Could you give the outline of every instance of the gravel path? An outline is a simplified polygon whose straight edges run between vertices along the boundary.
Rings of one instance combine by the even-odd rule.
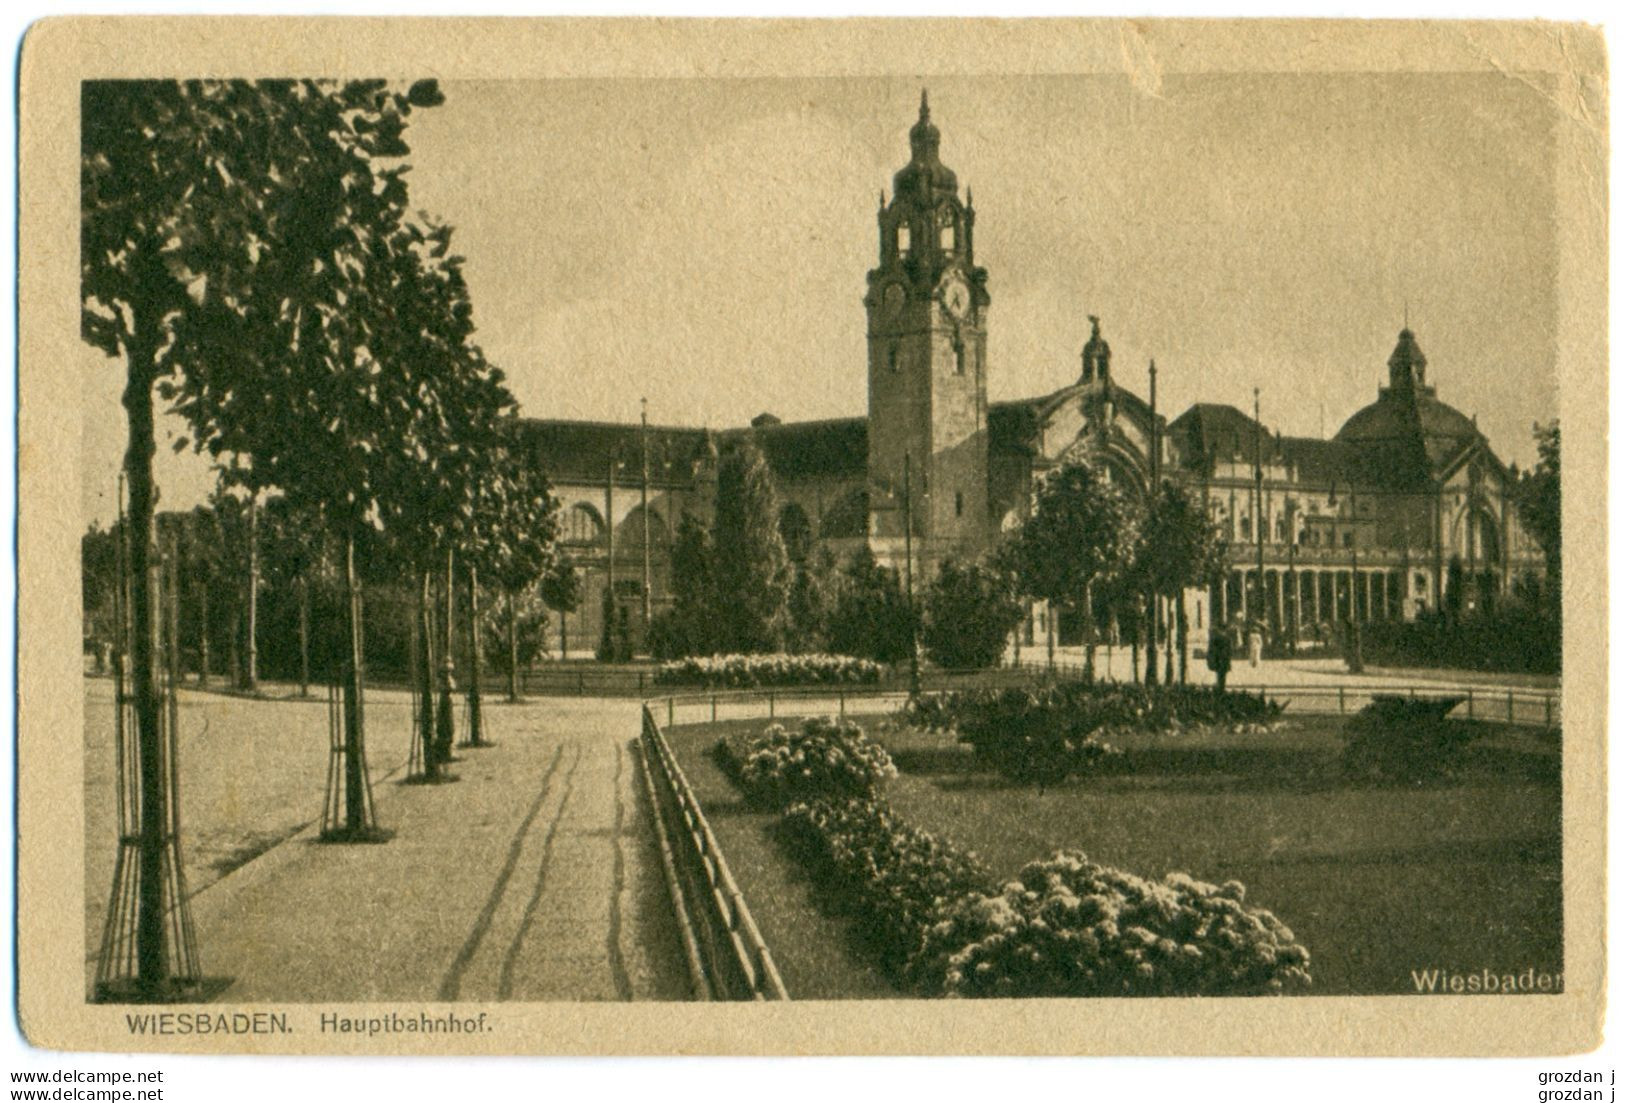
[[[223,1001],[504,1000],[687,999],[687,976],[645,804],[633,738],[639,711],[635,702],[585,699],[490,705],[486,711],[490,749],[460,750],[453,784],[420,787],[383,776],[406,758],[409,706],[404,695],[368,695],[368,738],[380,824],[396,835],[384,845],[325,846],[300,829],[319,810],[326,741],[326,705],[202,696],[183,702],[182,785],[189,877],[220,882],[193,898],[204,973],[232,979]],[[112,859],[111,813],[103,809],[104,841],[88,843],[102,869],[87,869],[87,938],[97,939]],[[287,840],[223,878],[215,871],[220,855],[269,835]],[[102,777],[87,813],[110,803],[111,751],[104,747]],[[91,702],[87,730],[99,710],[111,717],[111,701]]]

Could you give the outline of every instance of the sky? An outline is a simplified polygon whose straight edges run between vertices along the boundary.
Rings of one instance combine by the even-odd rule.
[[[1045,394],[1074,381],[1090,313],[1101,316],[1118,382],[1144,393],[1148,360],[1158,362],[1160,407],[1171,418],[1197,400],[1249,407],[1258,386],[1265,423],[1290,434],[1330,435],[1386,382],[1386,359],[1408,317],[1442,399],[1473,416],[1504,460],[1532,463],[1531,423],[1556,416],[1554,110],[1531,83],[1494,74],[1171,75],[1149,90],[1122,76],[932,78],[929,89],[943,159],[975,193],[977,262],[989,270],[988,373],[992,400]],[[766,410],[786,420],[863,415],[866,401],[865,274],[877,258],[876,203],[907,156],[922,83],[909,78],[447,82],[445,105],[412,116],[412,203],[457,227],[483,349],[505,372],[526,416],[635,421],[644,396],[655,424],[732,426]],[[113,478],[124,443],[117,366],[86,348],[85,520],[113,516]],[[166,509],[199,501],[211,482],[205,463],[162,447],[157,471]]]

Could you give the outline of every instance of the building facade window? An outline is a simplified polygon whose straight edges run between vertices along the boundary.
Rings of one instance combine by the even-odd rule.
[[[597,542],[601,537],[603,527],[599,514],[590,506],[578,503],[567,512],[563,520],[562,535],[563,542],[581,544]]]

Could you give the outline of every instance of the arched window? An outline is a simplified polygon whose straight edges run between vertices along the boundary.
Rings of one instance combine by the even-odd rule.
[[[900,222],[896,229],[897,250],[899,254],[907,254],[910,250],[910,228],[907,222]]]
[[[623,544],[628,548],[641,548],[645,536],[644,521],[647,514],[648,526],[648,538],[651,548],[665,548],[669,541],[669,535],[665,520],[658,510],[649,508],[646,515],[644,507],[640,505],[633,508],[617,527],[616,536],[618,547]]]
[[[588,503],[577,503],[566,512],[561,523],[561,538],[565,543],[578,544],[590,544],[601,541],[604,529],[601,514]]]

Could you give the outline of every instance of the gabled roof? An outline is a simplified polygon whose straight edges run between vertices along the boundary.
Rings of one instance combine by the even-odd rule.
[[[617,479],[641,468],[643,438],[641,425],[603,422],[521,418],[517,426],[523,449],[552,482],[605,482],[611,461],[625,465]],[[651,476],[661,480],[690,478],[693,464],[706,456],[706,429],[649,426],[648,430]]]
[[[651,426],[647,429],[651,477],[660,482],[693,478],[697,465],[713,457],[710,450],[747,437],[756,440],[775,475],[786,478],[829,476],[863,478],[867,467],[867,421],[859,417],[787,424],[769,423],[713,433],[705,429]],[[630,478],[641,470],[643,438],[641,425],[573,420],[519,419],[521,444],[534,463],[554,482],[604,482],[612,459],[622,465],[616,478]]]
[[[1388,486],[1403,485],[1405,473],[1372,461],[1364,446],[1350,441],[1279,435],[1230,404],[1197,403],[1171,423],[1169,430],[1182,466],[1196,473],[1211,474],[1217,461],[1229,459],[1250,465],[1258,448],[1266,465],[1285,465],[1293,470],[1295,478],[1309,484]]]
[[[1256,440],[1261,437],[1266,455],[1270,453],[1274,436],[1268,429],[1232,405],[1209,403],[1196,403],[1169,424],[1169,433],[1179,453],[1190,465],[1206,467],[1220,457],[1239,457],[1251,459],[1254,454]]]

